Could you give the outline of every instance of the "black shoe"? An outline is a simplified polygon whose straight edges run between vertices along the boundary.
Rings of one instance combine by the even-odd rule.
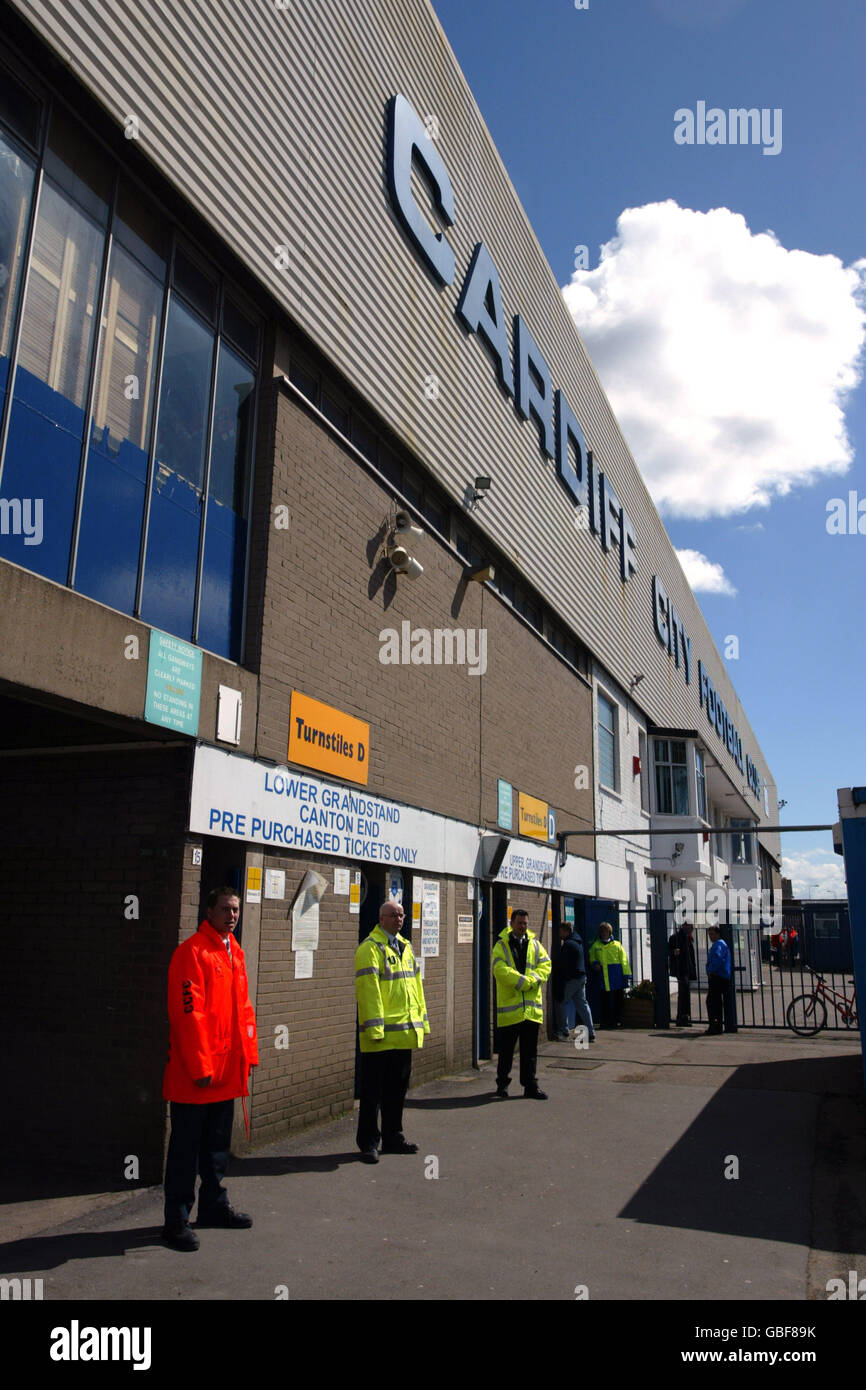
[[[702,1036],[719,1035],[723,1032],[723,1029],[709,1027],[703,1031]]]
[[[417,1154],[419,1146],[417,1144],[402,1139],[389,1144],[383,1143],[382,1152],[392,1154]]]
[[[379,1153],[376,1147],[361,1150],[360,1155],[361,1161],[370,1164],[375,1164],[379,1162]]]
[[[199,1211],[197,1222],[198,1228],[207,1227],[240,1229],[253,1227],[253,1218],[247,1214],[237,1211],[229,1205],[225,1204],[204,1212]]]
[[[495,1098],[500,1099],[509,1099],[509,1093],[507,1087],[497,1086],[495,1093]]]
[[[188,1222],[176,1222],[164,1225],[162,1232],[163,1243],[173,1249],[186,1252],[198,1250],[200,1246],[200,1241]]]
[[[548,1099],[547,1093],[544,1092],[537,1086],[533,1088],[528,1088],[524,1090],[524,1097],[533,1099],[544,1100]]]

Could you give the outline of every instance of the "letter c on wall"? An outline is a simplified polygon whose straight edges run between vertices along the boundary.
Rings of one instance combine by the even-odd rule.
[[[406,230],[421,252],[426,262],[442,285],[450,285],[454,280],[455,262],[454,253],[442,234],[433,232],[413,196],[411,179],[413,158],[421,165],[430,187],[436,212],[446,226],[453,225],[455,218],[453,189],[444,163],[419,118],[404,96],[398,94],[391,98],[388,108],[387,161],[388,184],[393,206]]]

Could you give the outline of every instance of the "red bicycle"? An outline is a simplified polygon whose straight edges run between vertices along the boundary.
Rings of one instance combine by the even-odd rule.
[[[827,985],[822,975],[816,975],[813,992],[796,996],[789,1005],[786,1014],[787,1025],[798,1035],[813,1036],[826,1026],[827,1019],[827,1002],[831,1004],[846,1027],[850,1028],[858,1023],[856,995],[856,985],[850,998]]]

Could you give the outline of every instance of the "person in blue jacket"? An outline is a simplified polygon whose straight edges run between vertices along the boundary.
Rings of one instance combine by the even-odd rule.
[[[727,995],[731,972],[731,954],[728,946],[722,938],[718,927],[709,927],[708,936],[711,943],[708,953],[706,970],[708,979],[707,1010],[709,1026],[705,1031],[706,1035],[720,1034],[724,1031],[723,1016],[727,1023]]]

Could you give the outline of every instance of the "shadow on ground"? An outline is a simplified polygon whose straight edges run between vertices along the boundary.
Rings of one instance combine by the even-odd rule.
[[[813,1213],[813,1204],[821,1207],[822,1193],[819,1184],[812,1185],[813,1166],[829,1135],[822,1115],[842,1097],[850,1124],[862,1135],[866,1121],[862,1096],[862,1063],[859,1053],[838,1057],[746,1064],[739,1066],[619,1213],[620,1218],[654,1225],[808,1245],[814,1224],[827,1224],[826,1214]],[[859,1240],[866,1229],[866,1210],[862,1198],[846,1212],[835,1211],[831,1221],[840,1250]]]

